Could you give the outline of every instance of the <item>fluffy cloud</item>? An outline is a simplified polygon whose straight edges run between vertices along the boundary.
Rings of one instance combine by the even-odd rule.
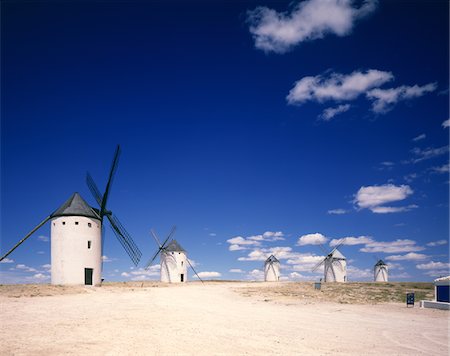
[[[373,100],[372,109],[375,113],[385,113],[391,110],[397,102],[419,97],[424,95],[427,93],[434,91],[437,87],[436,83],[430,83],[423,86],[413,85],[415,86],[401,86],[396,88],[382,89],[378,88],[370,90],[367,94],[367,99]]]
[[[343,113],[349,110],[351,106],[349,105],[351,104],[343,104],[336,107],[329,108],[325,109],[321,115],[320,114],[319,118],[324,121],[329,121],[334,117],[339,114]]]
[[[385,204],[403,200],[405,199],[413,193],[412,189],[407,185],[396,186],[392,184],[386,184],[379,186],[364,186],[359,189],[355,196],[354,202],[357,204],[360,209],[369,209],[375,213],[390,213],[406,211],[417,206],[411,205],[403,207],[390,207],[382,206]]]
[[[263,280],[264,278],[264,273],[262,270],[254,269],[247,274],[246,279],[253,280]]]
[[[386,260],[391,261],[403,261],[401,260],[410,261],[415,261],[427,259],[429,256],[422,254],[411,252],[404,255],[396,255],[388,256],[387,255]]]
[[[368,236],[361,236],[357,237],[346,237],[342,239],[332,239],[329,244],[332,248],[336,246],[342,242],[343,245],[352,245],[365,244],[372,243],[374,242],[372,238]]]
[[[226,241],[230,244],[229,251],[233,251],[246,250],[250,249],[250,247],[260,246],[264,242],[272,242],[282,240],[284,240],[284,234],[280,231],[275,232],[267,231],[262,234],[257,235],[253,235],[245,238],[241,236],[237,236]]]
[[[407,239],[399,239],[389,242],[378,242],[374,241],[365,245],[365,247],[360,249],[361,252],[374,253],[382,252],[385,253],[413,252],[421,251],[425,249],[425,247],[417,246],[415,241]]]
[[[347,210],[343,209],[331,209],[333,210],[328,210],[328,212],[327,213],[331,215],[342,215],[347,213]]]
[[[206,271],[202,272],[199,272],[198,275],[201,278],[216,278],[221,277],[221,273],[213,271]],[[197,277],[196,275],[195,277]]]
[[[311,234],[307,234],[302,236],[298,239],[297,244],[298,246],[311,245],[317,245],[326,243],[329,240],[325,236],[319,233],[315,233]]]
[[[450,127],[450,119],[445,120],[442,124],[442,127],[445,128],[446,128]]]
[[[237,268],[233,269],[230,269],[229,272],[232,273],[244,273],[244,271],[240,269],[236,269]]]
[[[44,280],[51,278],[49,276],[42,273],[37,273],[32,276],[33,279],[41,281]]]
[[[350,33],[354,25],[355,21],[369,14],[374,11],[377,5],[377,0],[365,0],[359,8],[352,7],[352,0],[307,0],[299,3],[294,7],[290,13],[280,13],[272,9],[265,7],[260,7],[248,12],[248,22],[250,26],[249,30],[253,37],[255,42],[255,47],[266,52],[284,53],[290,50],[301,42],[310,41],[323,38],[326,34],[333,34],[339,36],[344,36]]]
[[[274,255],[278,259],[286,259],[295,257],[298,253],[293,252],[291,247],[274,247],[270,248],[257,248],[249,253],[247,257],[241,257],[237,259],[240,261],[265,261],[270,255]]]
[[[8,258],[4,258],[6,259],[3,259],[0,263],[14,263],[14,260]]]
[[[448,274],[448,270],[450,267],[450,263],[437,262],[431,261],[431,262],[424,264],[420,264],[416,265],[416,268],[420,270],[433,270],[442,269],[447,271]]]
[[[449,173],[450,171],[450,164],[448,163],[441,166],[431,168],[432,172],[437,173]]]
[[[122,272],[121,275],[121,276],[126,277],[130,277],[131,275],[130,274],[126,272]]]
[[[426,134],[421,134],[417,136],[412,139],[412,141],[416,142],[422,140],[426,138]]]
[[[373,88],[378,87],[394,78],[393,73],[371,69],[365,72],[355,71],[348,75],[333,73],[327,78],[320,75],[314,77],[310,76],[305,77],[296,82],[286,98],[289,104],[293,105],[295,104],[299,105],[309,101],[323,102],[329,100],[339,101],[356,99],[360,95]]]
[[[349,279],[356,280],[371,278],[373,278],[373,270],[371,269],[360,269],[354,266],[349,265],[348,267],[347,265],[347,272]]]
[[[21,270],[27,272],[38,272],[35,268],[27,266],[23,264],[17,264],[15,268],[19,270]]]
[[[409,162],[416,163],[420,162],[426,160],[427,160],[446,154],[449,150],[449,145],[437,148],[428,147],[430,148],[423,149],[415,147],[411,152],[416,156]]]
[[[426,246],[433,247],[437,246],[441,246],[447,244],[448,242],[447,240],[441,239],[443,240],[434,241],[427,243]]]
[[[309,254],[304,254],[298,253],[289,259],[286,262],[290,269],[294,271],[301,272],[311,272],[314,267],[324,259],[324,256],[320,256]],[[318,271],[320,274],[323,270],[322,266]]]

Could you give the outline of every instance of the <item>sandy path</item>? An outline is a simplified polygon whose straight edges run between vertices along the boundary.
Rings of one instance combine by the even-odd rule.
[[[400,304],[377,305],[355,305],[324,303],[308,304],[297,303],[286,306],[282,300],[266,302],[259,298],[244,297],[234,291],[246,284],[190,284],[165,288],[121,289],[100,288],[89,290],[88,294],[66,295],[32,298],[0,298],[1,318],[0,355],[55,355],[59,354],[94,355],[128,355],[179,354],[212,355],[216,354],[242,355],[278,354],[283,355],[306,354],[332,355],[336,354],[435,355],[448,355],[448,311],[409,309]]]

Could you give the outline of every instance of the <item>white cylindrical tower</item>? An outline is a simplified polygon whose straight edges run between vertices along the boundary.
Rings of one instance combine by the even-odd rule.
[[[74,193],[62,206],[51,215],[51,283],[62,285],[99,285],[101,282],[102,251],[101,226],[101,221],[98,215],[83,199],[78,193]]]
[[[346,259],[338,250],[334,250],[333,253],[326,258],[324,264],[324,282],[347,282]]]
[[[278,259],[272,255],[265,261],[264,268],[264,278],[266,282],[270,282],[279,281],[280,275],[280,263]]]
[[[374,269],[374,281],[377,282],[388,282],[388,268],[387,264],[384,263],[384,261],[380,260],[375,264]]]
[[[161,269],[161,282],[170,283],[183,283],[187,281],[187,260],[186,251],[178,244],[176,240],[172,240],[161,252],[161,257],[160,261]]]

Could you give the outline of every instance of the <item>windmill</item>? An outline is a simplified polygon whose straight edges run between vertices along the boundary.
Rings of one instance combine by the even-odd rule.
[[[346,259],[338,249],[342,245],[343,245],[346,239],[342,239],[332,250],[326,254],[326,257],[315,266],[312,270],[313,272],[317,270],[321,265],[324,265],[324,282],[347,282]],[[321,246],[325,251],[325,249],[321,244]]]
[[[374,266],[374,281],[377,282],[388,282],[388,267],[386,263],[382,260],[378,259],[377,263]]]
[[[267,282],[279,281],[280,275],[280,263],[278,259],[273,255],[271,255],[265,260],[264,267],[264,280]]]
[[[101,195],[93,182],[92,178],[88,178],[95,190],[101,210],[95,209],[88,205],[79,193],[75,193],[56,210],[48,216],[15,245],[4,255],[0,258],[1,262],[23,243],[48,221],[51,221],[51,284],[74,284],[97,285],[101,283],[103,217],[107,216],[117,237],[135,264],[139,262],[141,253],[130,236],[116,217],[111,212],[106,210],[106,203],[110,190],[113,175],[117,167],[120,148],[118,145],[114,158],[105,193]]]
[[[180,246],[176,240],[171,239],[175,232],[176,227],[174,226],[168,236],[161,245],[161,242],[153,229],[151,230],[151,234],[159,247],[157,251],[149,261],[145,267],[145,270],[149,268],[158,255],[160,255],[160,278],[161,282],[172,283],[183,283],[187,281],[187,263],[189,265],[199,280],[204,283],[193,267],[186,255],[186,251]]]

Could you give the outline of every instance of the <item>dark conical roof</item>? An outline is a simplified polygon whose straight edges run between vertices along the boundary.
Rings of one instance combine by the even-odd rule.
[[[386,263],[382,260],[380,259],[376,264],[375,266],[380,266],[384,265],[385,267]]]
[[[172,252],[185,252],[185,251],[179,244],[176,240],[171,240],[167,246],[165,248],[166,251]]]
[[[95,211],[92,207],[89,206],[86,202],[79,194],[80,193],[75,192],[69,199],[54,212],[51,214],[51,218],[63,216],[83,216],[91,218],[100,219],[99,215]]]
[[[273,255],[272,255],[265,261],[266,263],[273,262],[271,263],[278,262],[279,264],[279,260]]]

